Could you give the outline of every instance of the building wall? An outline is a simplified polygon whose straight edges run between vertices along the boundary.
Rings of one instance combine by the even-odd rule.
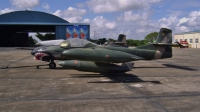
[[[66,26],[62,25],[64,26],[56,26],[56,32],[55,30],[56,39],[66,39]]]
[[[179,41],[183,40],[184,36],[183,38],[183,35],[174,35],[174,41],[176,41],[181,42]]]
[[[200,48],[200,33],[192,33],[188,34],[175,34],[174,37],[174,41],[176,41],[180,42],[182,40],[187,40],[188,44],[189,42],[189,47],[194,48]]]

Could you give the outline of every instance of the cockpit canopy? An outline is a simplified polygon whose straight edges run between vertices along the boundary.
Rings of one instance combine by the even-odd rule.
[[[76,47],[81,48],[79,47],[84,47],[90,43],[94,45],[95,45],[95,44],[83,39],[73,38],[69,38],[71,39],[68,39],[64,41],[60,44],[60,47],[65,48],[75,47],[76,49]]]

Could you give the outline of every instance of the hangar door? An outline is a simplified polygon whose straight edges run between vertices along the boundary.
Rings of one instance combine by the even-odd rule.
[[[44,32],[42,33],[48,32],[55,33],[56,26],[44,25],[3,25],[5,26],[1,25],[0,26],[0,47],[22,47],[29,46],[29,44],[30,38],[28,38],[28,34],[34,32]]]

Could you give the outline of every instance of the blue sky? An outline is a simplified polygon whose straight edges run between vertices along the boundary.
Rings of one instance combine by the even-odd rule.
[[[143,39],[149,32],[159,31],[160,27],[164,27],[172,29],[174,34],[189,31],[200,30],[200,0],[7,0],[0,3],[0,14],[7,13],[12,11],[23,10],[33,10],[47,12],[53,14],[73,23],[90,23],[91,29],[91,37],[92,39],[94,30],[99,38],[112,38],[116,39],[120,33],[126,34],[128,39]]]

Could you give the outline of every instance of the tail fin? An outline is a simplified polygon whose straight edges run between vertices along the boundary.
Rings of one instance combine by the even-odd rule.
[[[171,58],[172,56],[172,30],[170,29],[165,28],[161,28],[159,33],[158,36],[158,37],[154,45],[156,46],[156,48],[155,59],[166,58]],[[163,55],[160,55],[161,54]]]
[[[170,29],[165,28],[161,28],[156,41],[155,44],[159,43],[168,44],[172,44],[172,30]]]
[[[156,51],[155,52],[154,57],[153,59],[157,59],[170,58],[172,57],[172,45],[173,47],[172,40],[172,30],[170,29],[165,28],[161,28],[158,35],[157,39],[155,43],[149,44],[139,47],[136,48],[141,49]],[[152,59],[151,58],[149,58],[147,55],[146,59],[149,59],[147,58]],[[145,57],[144,55],[143,57]],[[148,54],[148,51],[147,52]]]
[[[36,42],[37,40],[37,43],[42,41],[37,37],[34,35],[32,35],[32,37]]]
[[[126,45],[126,35],[122,34],[119,34],[118,39],[116,43],[125,43]]]

